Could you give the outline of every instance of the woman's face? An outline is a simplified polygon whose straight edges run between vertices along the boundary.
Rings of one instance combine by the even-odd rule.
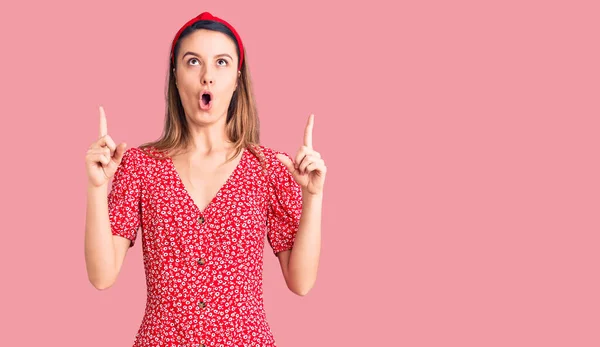
[[[225,116],[231,99],[237,85],[238,71],[238,59],[234,41],[224,34],[219,32],[201,29],[196,31],[182,39],[178,54],[175,74],[179,93],[185,112],[189,120],[201,123],[211,123]]]

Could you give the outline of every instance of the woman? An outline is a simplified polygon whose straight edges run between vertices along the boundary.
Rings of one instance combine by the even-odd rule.
[[[305,129],[304,142],[293,159],[288,155],[259,144],[258,120],[245,52],[240,36],[230,24],[205,12],[187,22],[177,33],[172,43],[167,98],[166,122],[162,136],[158,141],[127,149],[124,143],[117,146],[108,134],[104,110],[100,107],[100,136],[87,151],[86,162],[89,180],[85,243],[86,266],[91,283],[98,289],[107,289],[116,281],[128,249],[134,245],[140,228],[148,294],[144,316],[133,346],[276,346],[262,303],[262,264],[265,236],[279,260],[284,279],[291,292],[305,296],[316,280],[320,249],[321,208],[326,167],[319,153],[312,148],[312,114]],[[107,195],[108,183],[112,178],[112,187]]]

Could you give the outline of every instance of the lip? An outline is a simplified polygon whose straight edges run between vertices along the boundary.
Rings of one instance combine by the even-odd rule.
[[[199,96],[200,94],[200,98],[203,96],[201,95],[207,94],[211,96],[211,100],[213,96],[212,93],[208,90],[201,90]]]
[[[211,108],[214,98],[212,94],[209,90],[202,90],[199,95],[199,96],[198,100],[200,109],[204,110],[208,110]],[[210,100],[208,103],[204,103],[203,100],[203,95],[206,95],[204,94],[209,95],[210,99]]]

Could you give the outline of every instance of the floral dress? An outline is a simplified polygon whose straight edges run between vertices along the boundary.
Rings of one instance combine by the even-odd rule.
[[[198,208],[187,191],[170,158],[151,148],[134,147],[127,149],[113,179],[108,197],[109,216],[112,233],[130,240],[133,248],[140,230],[147,289],[147,298],[144,316],[134,341],[133,347],[176,346],[196,347],[211,346],[276,346],[273,334],[267,321],[263,303],[262,273],[265,237],[274,254],[292,248],[299,225],[302,208],[302,191],[287,169],[275,156],[279,152],[262,145],[255,145],[256,149],[263,153],[266,166],[262,167],[258,157],[244,147],[239,163],[213,199],[203,211]],[[146,153],[160,157],[154,158]]]

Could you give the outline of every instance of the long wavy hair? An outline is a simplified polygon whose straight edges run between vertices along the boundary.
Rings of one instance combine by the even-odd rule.
[[[168,79],[166,87],[166,108],[165,121],[162,135],[158,140],[142,144],[139,147],[150,156],[157,159],[162,159],[149,153],[145,149],[152,148],[163,154],[169,155],[180,150],[186,149],[192,140],[185,114],[176,84],[174,70],[177,66],[177,56],[179,52],[181,40],[197,30],[204,29],[216,31],[226,34],[235,42],[238,58],[240,57],[239,45],[231,31],[224,25],[218,22],[202,20],[195,23],[182,32],[175,45],[173,55],[176,59],[169,59],[170,63],[168,73]],[[244,50],[244,58],[241,68],[241,73],[238,78],[238,85],[233,94],[228,108],[226,120],[226,133],[230,141],[234,143],[235,153],[228,161],[233,159],[245,148],[255,155],[264,166],[264,156],[260,148],[260,125],[250,74],[247,55]]]

